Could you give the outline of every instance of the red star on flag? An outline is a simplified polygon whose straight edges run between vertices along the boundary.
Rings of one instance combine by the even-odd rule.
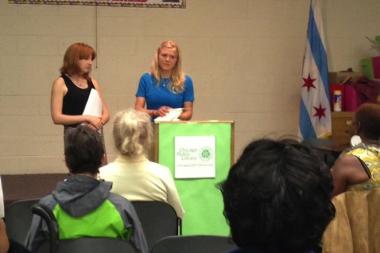
[[[317,107],[313,106],[314,110],[315,108],[315,113],[313,115],[314,117],[318,117],[319,121],[322,117],[326,117],[325,112],[326,108],[323,108],[321,104],[320,103],[319,107]]]
[[[307,87],[307,91],[309,92],[310,88],[316,88],[313,83],[316,79],[312,79],[310,76],[310,74],[308,74],[308,78],[304,78],[303,77],[304,83],[302,87]]]

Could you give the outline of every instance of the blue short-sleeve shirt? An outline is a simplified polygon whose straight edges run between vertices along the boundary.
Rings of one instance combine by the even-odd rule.
[[[162,78],[157,86],[157,82],[153,75],[149,73],[146,73],[141,76],[137,92],[136,93],[136,97],[144,97],[147,105],[147,109],[157,109],[163,106],[168,106],[172,108],[183,108],[185,102],[194,102],[194,95],[193,84],[192,80],[189,76],[185,75],[184,89],[182,92],[176,93],[170,89],[170,82],[171,82],[169,78]]]

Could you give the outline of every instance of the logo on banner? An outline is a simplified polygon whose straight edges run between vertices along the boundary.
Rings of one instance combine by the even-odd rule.
[[[209,161],[212,157],[211,148],[209,147],[204,147],[200,149],[200,159],[203,161]]]
[[[175,136],[175,178],[211,178],[215,177],[215,136]]]

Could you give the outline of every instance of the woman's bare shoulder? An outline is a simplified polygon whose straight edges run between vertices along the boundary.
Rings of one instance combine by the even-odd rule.
[[[335,163],[333,167],[333,174],[342,176],[347,179],[347,181],[351,184],[359,183],[364,181],[368,179],[368,176],[359,160],[359,158],[353,155],[348,155],[344,154],[339,157]]]

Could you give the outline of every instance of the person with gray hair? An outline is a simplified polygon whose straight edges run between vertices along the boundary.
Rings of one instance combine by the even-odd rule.
[[[176,187],[169,168],[148,160],[147,155],[151,145],[153,132],[150,117],[147,113],[130,108],[116,114],[113,127],[113,134],[115,147],[119,153],[118,157],[112,162],[100,169],[100,178],[113,182],[113,187],[112,191],[121,195],[132,201],[160,201],[168,203],[174,208],[179,218],[183,218],[184,211],[181,204]]]

